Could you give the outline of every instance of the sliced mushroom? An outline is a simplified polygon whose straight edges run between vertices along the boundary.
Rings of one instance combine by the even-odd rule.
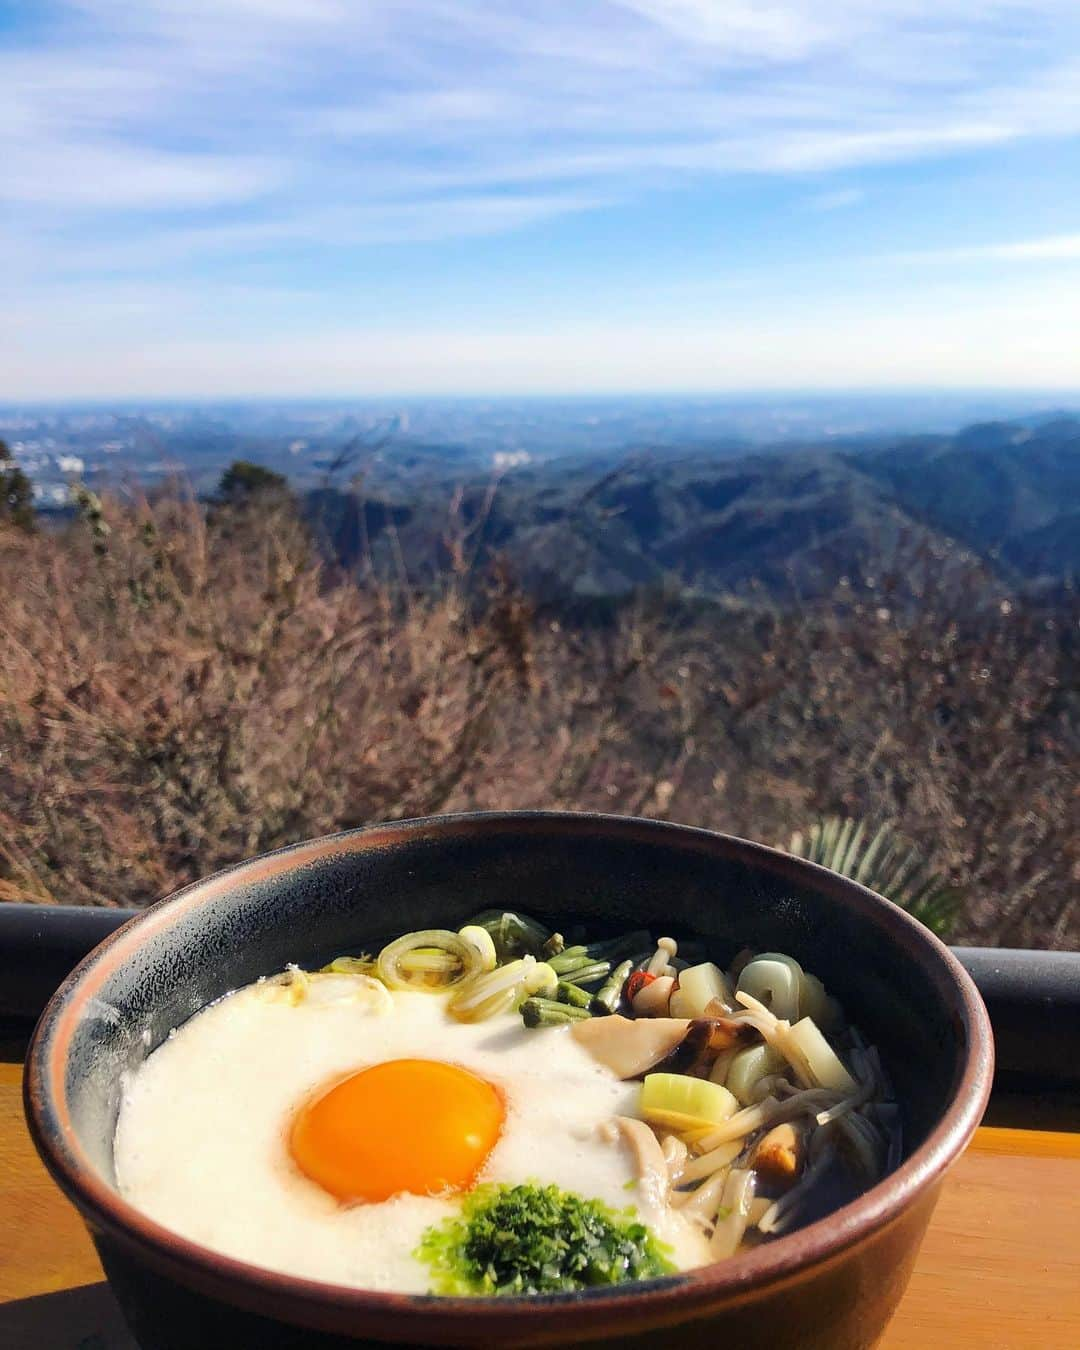
[[[758,1039],[759,1033],[747,1023],[725,1018],[692,1019],[684,1039],[663,1062],[655,1067],[659,1070],[699,1077],[710,1077],[717,1060],[742,1047],[747,1047]]]
[[[761,1038],[761,1033],[750,1019],[742,1015],[743,1009],[736,1016],[729,1015],[730,1010],[718,999],[712,999],[706,1007],[704,1020],[722,1024],[717,1030],[717,1039],[714,1046],[720,1051],[754,1043]]]
[[[771,1129],[756,1145],[752,1159],[753,1167],[768,1181],[786,1186],[794,1182],[802,1169],[804,1150],[804,1143],[801,1131],[792,1122],[784,1122]]]
[[[645,1122],[634,1118],[620,1116],[615,1119],[621,1134],[632,1150],[638,1175],[637,1197],[640,1206],[657,1209],[667,1204],[670,1190],[670,1178],[664,1154],[654,1132]]]
[[[687,1144],[675,1134],[669,1134],[662,1140],[661,1149],[667,1169],[669,1185],[673,1186],[678,1184],[688,1160],[689,1152]]]
[[[711,1016],[707,1019],[702,1019],[711,1027],[709,1045],[712,1051],[719,1053],[737,1047],[753,1044],[760,1039],[760,1031],[749,1022],[743,1019],[724,1016]]]
[[[633,1019],[614,1016],[583,1020],[572,1025],[571,1032],[595,1059],[610,1068],[622,1079],[637,1078],[652,1070],[706,1077],[719,1054],[735,1046],[751,1043],[759,1037],[757,1030],[747,1022],[729,1018],[695,1019],[652,1017]]]
[[[718,1054],[712,1045],[714,1029],[710,1021],[696,1020],[690,1022],[685,1035],[679,1044],[661,1061],[653,1067],[657,1071],[682,1074],[694,1077],[707,1077]]]
[[[721,1210],[710,1240],[710,1252],[713,1260],[722,1260],[735,1254],[743,1239],[748,1222],[750,1208],[753,1201],[757,1175],[751,1170],[733,1168],[728,1174],[721,1201]]]
[[[656,1018],[630,1019],[617,1015],[587,1019],[571,1024],[570,1032],[595,1060],[609,1068],[621,1079],[632,1079],[643,1075],[668,1056],[685,1039],[690,1023],[687,1019]]]
[[[649,974],[656,976],[667,975],[674,975],[675,971],[670,962],[678,950],[676,941],[669,937],[662,937],[658,939],[657,948],[646,968]]]
[[[692,1192],[680,1194],[680,1210],[683,1216],[705,1228],[711,1225],[715,1219],[718,1211],[729,1171],[728,1167],[721,1167]]]

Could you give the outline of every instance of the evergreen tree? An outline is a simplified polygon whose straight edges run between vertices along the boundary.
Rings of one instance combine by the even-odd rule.
[[[236,460],[222,474],[217,491],[217,497],[220,502],[236,505],[249,501],[257,495],[267,492],[282,494],[287,490],[287,480],[285,476],[256,463],[244,460]]]
[[[4,441],[0,439],[0,523],[10,523],[28,531],[34,529],[33,487],[28,477],[14,462],[9,449]]]

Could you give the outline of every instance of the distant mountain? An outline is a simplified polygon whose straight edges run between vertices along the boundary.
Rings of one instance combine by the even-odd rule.
[[[379,567],[402,567],[418,582],[446,567],[458,539],[458,556],[480,561],[497,551],[507,555],[528,588],[543,598],[618,599],[643,586],[674,583],[706,597],[743,592],[754,582],[774,593],[810,594],[831,588],[839,578],[885,566],[903,550],[932,544],[940,556],[968,551],[985,560],[1004,588],[1066,578],[1080,572],[1080,420],[1059,416],[1030,423],[981,423],[953,435],[847,440],[840,449],[832,445],[734,455],[728,443],[720,450],[552,460],[508,473],[493,493],[490,474],[468,476],[426,458],[420,474],[388,453],[384,473],[375,464],[358,495],[325,490],[309,496],[310,509],[332,549],[348,564],[364,553]]]
[[[884,485],[907,513],[994,561],[1002,573],[1030,577],[1080,573],[1080,419],[1060,417],[1031,426],[998,422],[974,425],[950,437],[923,437],[850,458],[851,465]]]

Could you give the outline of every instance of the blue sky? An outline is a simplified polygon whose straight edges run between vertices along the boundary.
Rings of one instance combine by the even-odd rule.
[[[911,386],[1080,388],[1080,4],[1075,0],[760,0],[0,0],[0,267],[6,280],[0,398],[148,396],[882,388]]]

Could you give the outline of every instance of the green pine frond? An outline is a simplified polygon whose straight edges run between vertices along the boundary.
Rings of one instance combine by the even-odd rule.
[[[890,822],[883,823],[871,834],[866,822],[831,816],[813,823],[808,831],[796,831],[785,846],[787,852],[800,856],[856,881],[904,908],[940,937],[947,937],[953,927],[961,898],[944,876],[927,867],[917,850],[897,833]]]

